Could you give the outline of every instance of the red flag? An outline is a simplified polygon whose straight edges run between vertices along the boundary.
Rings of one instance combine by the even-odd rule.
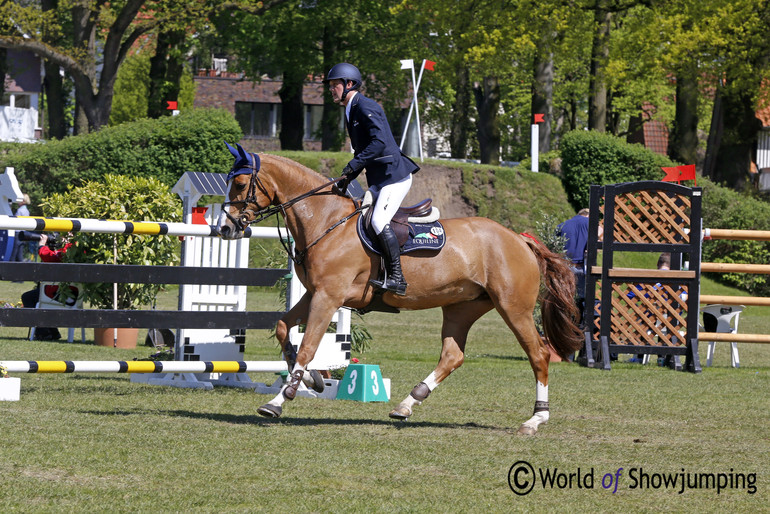
[[[176,101],[167,101],[167,110],[177,110],[178,108],[178,102]]]
[[[692,180],[696,181],[697,186],[696,175],[696,169],[694,164],[690,164],[692,165],[687,165],[679,166],[680,173],[679,180]]]
[[[434,71],[434,66],[437,63],[429,60],[425,60],[424,63],[424,69],[426,69],[430,71]]]
[[[534,116],[534,123],[543,123],[544,121],[544,114],[542,113],[535,113]]]
[[[662,169],[666,174],[662,181],[667,181],[679,183],[684,180],[694,180],[697,187],[696,171],[695,164],[690,165],[685,165],[673,167],[662,167]]]
[[[662,167],[662,169],[666,174],[662,180],[662,181],[673,182],[679,182],[680,178],[679,177],[680,173],[678,167]]]

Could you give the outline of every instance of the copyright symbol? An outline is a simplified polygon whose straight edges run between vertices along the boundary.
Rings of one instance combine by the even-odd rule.
[[[510,467],[508,475],[508,483],[511,490],[516,494],[522,496],[527,495],[533,488],[535,484],[535,475],[534,468],[528,462],[519,460]]]

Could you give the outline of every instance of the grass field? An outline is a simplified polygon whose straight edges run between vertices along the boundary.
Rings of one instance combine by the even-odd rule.
[[[517,437],[517,426],[532,414],[535,381],[525,355],[496,313],[484,316],[471,332],[466,362],[404,423],[390,421],[386,413],[432,370],[439,355],[440,312],[435,310],[394,315],[372,313],[364,319],[375,340],[370,351],[359,359],[380,365],[384,376],[392,379],[393,398],[389,404],[299,399],[285,405],[283,419],[261,419],[255,409],[270,398],[246,390],[219,388],[209,392],[132,384],[127,376],[114,374],[22,375],[21,402],[0,402],[0,497],[4,511],[45,512],[236,512],[294,510],[301,512],[405,511],[409,512],[614,511],[767,511],[770,498],[770,398],[770,346],[739,344],[742,368],[731,369],[727,344],[718,344],[714,367],[705,368],[705,344],[701,350],[702,374],[676,372],[653,365],[614,363],[610,373],[566,363],[552,363],[550,381],[551,421],[534,437]],[[151,349],[119,350],[91,345],[26,341],[26,328],[0,328],[0,360],[125,360],[150,355]],[[654,487],[664,474],[744,476],[739,487],[696,489]],[[538,476],[532,491],[526,497],[513,494],[508,483],[509,469],[518,461],[529,462]],[[275,359],[278,347],[263,331],[250,331],[246,345],[248,360]],[[741,319],[741,331],[766,333],[770,326],[769,309],[750,308]],[[0,300],[13,299],[32,284],[1,284]],[[276,302],[273,295],[252,294],[252,308],[267,308]],[[543,487],[539,472],[566,473],[554,487]],[[176,305],[174,288],[160,302]],[[274,376],[253,374],[255,380],[273,382]],[[718,293],[719,286],[708,283],[709,292]],[[520,483],[532,477],[522,473]]]

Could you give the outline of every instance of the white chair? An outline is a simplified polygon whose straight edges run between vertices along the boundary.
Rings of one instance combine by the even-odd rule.
[[[704,331],[722,333],[737,333],[740,314],[746,307],[742,305],[733,305],[713,304],[701,308],[704,318],[703,326]],[[736,342],[731,342],[731,363],[733,367],[739,367],[739,356]],[[713,341],[709,343],[707,354],[707,366],[711,366],[716,342]],[[716,322],[716,328],[712,330],[715,318]],[[714,317],[710,321],[707,316]]]
[[[83,309],[83,299],[82,288],[77,285],[73,285],[78,291],[76,298],[70,298],[60,301],[58,293],[60,284],[51,282],[41,282],[39,288],[39,298],[35,308],[54,309]],[[74,340],[74,327],[69,327],[67,341],[71,344]],[[29,337],[30,340],[34,340],[36,327],[31,327]],[[85,343],[85,328],[81,327],[81,341]]]

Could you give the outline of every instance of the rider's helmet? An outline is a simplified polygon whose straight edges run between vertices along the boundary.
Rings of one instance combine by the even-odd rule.
[[[355,90],[359,89],[362,83],[362,79],[361,74],[357,67],[351,64],[345,63],[340,63],[333,66],[329,71],[324,81],[327,83],[332,80],[339,79],[343,81],[343,92],[340,100],[344,100],[350,90]],[[354,85],[348,89],[347,82],[352,81]]]

